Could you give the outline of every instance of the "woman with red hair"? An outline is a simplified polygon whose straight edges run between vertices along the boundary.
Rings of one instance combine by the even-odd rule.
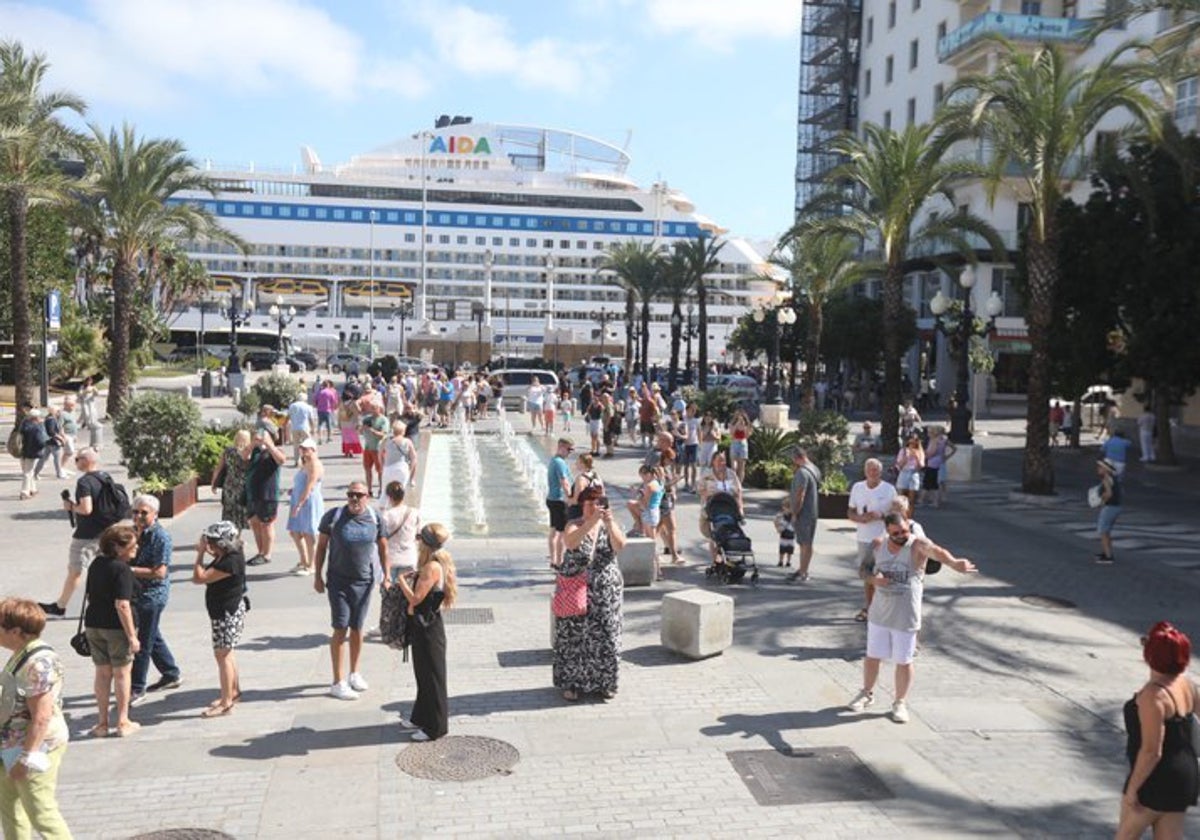
[[[1150,669],[1150,679],[1124,708],[1127,737],[1127,754],[1132,768],[1125,784],[1117,840],[1136,840],[1151,826],[1155,840],[1182,840],[1186,810],[1197,802],[1200,791],[1200,772],[1191,737],[1195,720],[1192,716],[1200,694],[1195,686],[1184,674],[1191,657],[1191,644],[1187,636],[1168,622],[1158,622],[1142,640],[1144,659]]]

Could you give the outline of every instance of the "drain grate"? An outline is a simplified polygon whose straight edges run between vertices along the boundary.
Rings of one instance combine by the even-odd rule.
[[[214,830],[194,828],[182,828],[178,829],[167,829],[141,834],[134,836],[129,840],[235,840],[234,836],[226,833]]]
[[[413,744],[399,753],[396,759],[397,768],[413,777],[437,781],[474,781],[497,775],[509,775],[520,758],[519,750],[507,743],[496,739],[478,736],[446,736],[435,741]]]
[[[477,608],[467,607],[447,610],[443,613],[443,620],[445,624],[473,625],[494,624],[494,617],[492,608]]]
[[[736,751],[727,753],[728,759],[759,805],[767,806],[859,801],[874,801],[893,798],[893,794],[871,769],[850,749],[845,747],[809,748],[788,753],[772,750]]]
[[[1028,595],[1020,596],[1019,600],[1024,603],[1033,606],[1048,609],[1074,609],[1077,605],[1071,601],[1063,598],[1034,594]]]

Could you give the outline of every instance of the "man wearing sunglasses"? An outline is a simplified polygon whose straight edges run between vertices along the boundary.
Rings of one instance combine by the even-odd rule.
[[[908,521],[898,514],[890,513],[883,518],[886,534],[873,541],[874,567],[867,580],[876,587],[867,618],[867,641],[863,687],[847,708],[853,712],[861,712],[874,703],[874,688],[879,674],[881,661],[886,659],[895,663],[895,700],[891,713],[892,720],[898,723],[908,723],[907,696],[912,684],[917,637],[921,624],[923,586],[927,560],[936,560],[964,574],[978,571],[970,560],[954,557],[950,552],[926,539],[911,535]]]
[[[332,633],[330,647],[333,680],[329,692],[330,696],[342,700],[354,700],[369,687],[358,668],[363,644],[363,625],[369,608],[372,588],[377,580],[391,581],[387,539],[380,516],[369,504],[369,493],[365,481],[354,481],[348,488],[346,505],[327,510],[320,523],[315,555],[314,587],[317,593],[327,594],[331,610]],[[345,676],[343,650],[348,636],[349,640],[349,675]],[[322,572],[327,555],[329,560],[328,573],[323,577]],[[375,574],[378,565],[382,576]]]
[[[139,637],[140,647],[133,660],[131,683],[131,705],[139,705],[149,692],[179,687],[182,681],[180,670],[160,630],[161,616],[167,605],[170,591],[169,570],[172,554],[172,538],[158,520],[159,502],[154,496],[144,494],[136,497],[132,504],[133,524],[138,533],[138,551],[130,565],[133,575],[139,583],[133,605]],[[147,685],[151,662],[161,677],[153,684]]]

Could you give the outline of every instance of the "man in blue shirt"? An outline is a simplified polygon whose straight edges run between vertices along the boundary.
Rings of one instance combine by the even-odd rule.
[[[546,504],[549,511],[551,528],[549,535],[549,546],[551,565],[556,568],[561,564],[564,549],[563,534],[567,520],[567,504],[570,496],[571,474],[566,459],[574,449],[573,440],[564,437],[558,440],[555,454],[548,463]]]
[[[1104,458],[1111,462],[1115,468],[1115,472],[1118,477],[1123,477],[1125,471],[1128,451],[1133,443],[1126,437],[1123,431],[1117,430],[1102,444],[1101,449]]]
[[[160,630],[161,616],[167,605],[170,591],[169,570],[172,554],[172,538],[158,521],[159,503],[155,497],[143,493],[133,500],[132,509],[134,525],[138,532],[138,551],[131,564],[134,577],[141,583],[134,605],[140,644],[140,649],[133,659],[131,685],[131,705],[137,705],[144,700],[147,692],[179,687],[182,682],[181,672]],[[153,684],[147,684],[151,662],[161,677]]]

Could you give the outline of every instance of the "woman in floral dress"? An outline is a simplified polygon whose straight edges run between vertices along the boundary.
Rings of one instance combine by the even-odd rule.
[[[214,474],[213,491],[221,490],[222,499],[222,520],[233,522],[240,531],[248,527],[246,502],[244,490],[251,449],[251,436],[248,430],[243,429],[236,432],[232,445],[226,448]],[[222,483],[218,485],[215,479],[224,471]]]
[[[598,693],[608,700],[617,694],[621,644],[623,579],[615,556],[625,544],[625,536],[615,522],[602,486],[594,485],[581,490],[578,500],[582,508],[582,520],[568,524],[565,534],[566,547],[560,573],[567,576],[588,574],[588,611],[584,616],[557,618],[553,682],[567,701],[576,702],[582,694]]]

